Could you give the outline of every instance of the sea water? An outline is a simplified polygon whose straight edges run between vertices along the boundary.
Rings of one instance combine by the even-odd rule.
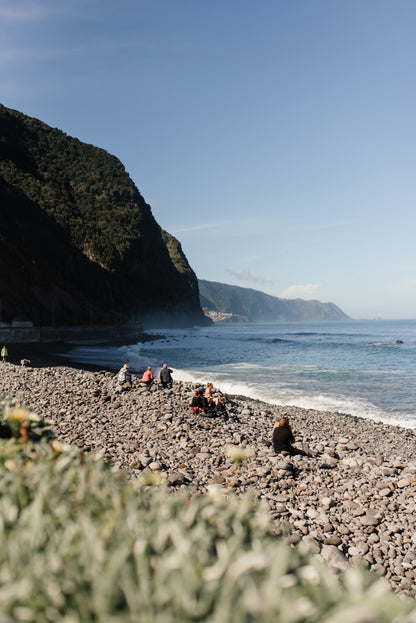
[[[158,330],[155,334],[163,334],[164,338],[140,344],[109,348],[76,348],[69,354],[74,360],[118,367],[127,362],[138,373],[150,365],[156,374],[165,361],[173,371],[174,379],[202,383],[211,382],[225,393],[244,395],[278,405],[291,405],[323,411],[335,411],[395,424],[416,429],[416,320],[381,321],[259,324],[217,324],[211,327],[185,330]]]

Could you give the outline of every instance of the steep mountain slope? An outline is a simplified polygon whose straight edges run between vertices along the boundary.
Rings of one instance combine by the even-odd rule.
[[[299,299],[290,300],[278,298],[256,290],[203,280],[199,280],[200,300],[202,307],[208,311],[223,315],[221,319],[236,322],[251,322],[318,321],[349,320],[342,310],[333,303],[322,303],[316,300],[307,301]]]
[[[122,322],[140,318],[148,325],[160,322],[172,324],[205,324],[206,320],[199,303],[197,280],[182,251],[179,242],[160,228],[143,198],[118,159],[101,149],[84,143],[23,114],[0,105],[0,291],[2,320],[31,320],[38,324],[70,325],[87,323]]]

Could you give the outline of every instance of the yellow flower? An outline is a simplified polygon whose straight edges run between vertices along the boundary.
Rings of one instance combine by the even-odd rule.
[[[17,407],[9,408],[11,407],[6,407],[4,416],[6,421],[15,422],[23,422],[27,420],[29,416],[29,411],[23,408]]]
[[[142,473],[138,480],[142,486],[152,485],[156,485],[156,486],[164,484],[166,482],[166,478],[161,473],[156,471],[154,472],[147,471]]]

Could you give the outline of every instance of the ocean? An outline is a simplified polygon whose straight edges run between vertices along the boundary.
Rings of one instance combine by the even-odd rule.
[[[75,361],[109,365],[119,369],[126,361],[137,374],[150,364],[156,374],[165,361],[173,371],[174,379],[202,383],[211,382],[225,393],[243,395],[278,405],[293,405],[305,408],[344,413],[416,429],[416,320],[388,321],[371,321],[259,324],[217,324],[211,327],[185,330],[160,329],[153,332],[166,337],[149,342],[117,347],[76,347],[68,355]]]

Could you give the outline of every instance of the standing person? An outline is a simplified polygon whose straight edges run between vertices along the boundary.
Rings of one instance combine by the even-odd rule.
[[[150,387],[153,381],[153,375],[150,365],[144,373],[141,380],[142,382],[143,383]]]
[[[283,416],[275,423],[273,431],[273,448],[276,453],[279,453],[283,451],[288,452],[292,456],[297,454],[302,455],[307,455],[304,451],[294,447],[292,444],[296,441],[295,440],[292,430],[289,424],[289,419],[287,416]]]
[[[5,345],[4,344],[1,350],[1,354],[2,360],[4,362],[6,362],[8,355],[8,351]]]
[[[163,387],[167,387],[171,388],[172,386],[173,381],[172,376],[172,370],[168,368],[167,363],[164,363],[162,368],[160,371],[159,375],[160,381],[163,386]]]

